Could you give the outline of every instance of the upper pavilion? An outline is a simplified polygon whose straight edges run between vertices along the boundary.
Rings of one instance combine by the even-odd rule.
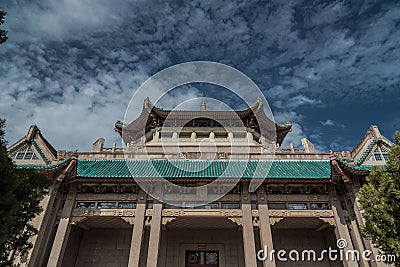
[[[264,112],[262,100],[259,97],[252,106],[243,110],[233,111],[216,111],[206,110],[206,103],[201,103],[201,109],[197,111],[175,110],[165,110],[154,105],[148,97],[144,101],[142,110],[140,114],[135,120],[130,123],[122,122],[118,120],[115,124],[115,131],[121,135],[126,145],[144,136],[146,142],[163,138],[179,138],[179,141],[190,140],[201,137],[210,137],[213,139],[227,140],[231,142],[235,139],[239,141],[242,139],[251,142],[262,143],[262,136],[268,140],[272,140],[280,147],[285,137],[292,129],[292,124],[288,121],[278,124],[274,123]],[[178,127],[180,132],[177,133]]]

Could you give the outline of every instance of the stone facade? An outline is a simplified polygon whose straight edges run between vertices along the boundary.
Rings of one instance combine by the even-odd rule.
[[[242,137],[235,132],[219,132],[209,123],[198,121],[193,122],[192,134],[175,134],[173,126],[168,129],[167,145],[181,138],[180,153],[168,155],[163,150],[162,133],[158,132],[158,123],[146,133],[146,137],[141,144],[127,140],[127,149],[134,149],[133,162],[142,173],[146,188],[137,183],[122,164],[125,150],[118,147],[104,148],[104,138],[96,141],[91,152],[80,152],[56,151],[41,134],[35,125],[31,127],[27,136],[9,148],[10,156],[20,168],[32,168],[47,175],[55,183],[42,203],[44,210],[32,223],[39,229],[39,235],[32,239],[34,246],[29,254],[16,257],[14,266],[77,266],[182,267],[331,266],[382,266],[378,263],[362,259],[358,261],[342,260],[302,261],[298,262],[278,260],[276,253],[273,258],[263,261],[257,258],[258,252],[266,246],[269,251],[314,250],[318,253],[330,247],[337,249],[337,241],[343,239],[348,244],[341,250],[345,252],[371,250],[374,256],[380,253],[370,242],[361,236],[360,229],[363,222],[356,195],[370,169],[367,163],[375,159],[373,154],[380,151],[383,161],[377,155],[373,165],[385,164],[384,153],[392,144],[373,126],[353,152],[318,153],[310,141],[305,138],[302,142],[305,147],[284,149],[279,146],[290,129],[289,123],[276,125],[276,130],[279,136],[273,159],[264,160],[261,151],[267,147],[257,131],[263,127],[250,121],[247,111],[239,114],[246,123],[247,129]],[[270,172],[259,178],[262,184],[254,191],[249,189],[251,179],[246,177],[246,170],[242,178],[237,177],[237,185],[208,205],[196,207],[192,201],[198,197],[211,197],[222,190],[225,184],[217,184],[207,188],[201,187],[215,180],[215,169],[229,161],[238,162],[243,158],[239,152],[246,147],[249,151],[250,159],[272,164]],[[199,162],[213,162],[214,169],[206,172],[210,175],[192,175],[176,170],[165,177],[174,184],[186,186],[184,190],[177,191],[145,175],[147,163],[157,164],[165,172],[165,158],[192,164]],[[211,139],[217,150],[199,150],[200,143],[204,138]],[[169,203],[176,201],[182,208],[160,202],[151,192],[159,192]],[[119,133],[126,126],[118,122],[115,127]],[[34,153],[29,160],[25,159],[27,151]],[[235,153],[230,152],[230,145],[239,148]],[[233,170],[227,178],[235,179]],[[158,110],[154,116],[162,116],[162,112]],[[161,117],[153,120],[162,123]],[[144,148],[149,159],[144,158]]]

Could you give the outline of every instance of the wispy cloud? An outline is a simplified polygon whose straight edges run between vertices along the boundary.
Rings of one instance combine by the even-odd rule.
[[[122,118],[127,104],[137,87],[151,75],[170,65],[193,60],[210,60],[228,64],[241,70],[254,80],[264,92],[278,118],[295,122],[293,132],[288,135],[291,142],[301,137],[314,134],[306,124],[315,117],[304,117],[304,110],[314,108],[320,113],[330,113],[329,105],[356,105],[361,102],[371,105],[379,101],[388,101],[398,94],[400,53],[397,47],[400,42],[400,31],[398,20],[400,5],[399,1],[278,1],[256,2],[230,1],[191,1],[187,2],[165,1],[119,1],[117,5],[111,1],[46,0],[42,1],[6,1],[3,7],[8,13],[5,26],[9,32],[9,41],[0,48],[0,114],[8,119],[7,138],[12,142],[24,134],[30,123],[37,123],[57,148],[89,148],[91,142],[102,136],[113,142],[119,142],[118,137],[113,131],[113,121]],[[177,94],[161,103],[167,108],[172,108],[188,97],[207,96],[193,88],[191,92]],[[329,120],[319,119],[322,131],[328,135]],[[233,99],[221,94],[218,99]],[[370,115],[365,112],[365,121]],[[339,128],[340,123],[332,121]]]
[[[320,121],[321,125],[327,127],[331,126],[334,127],[345,128],[346,126],[335,121],[330,119],[329,119],[325,121]]]

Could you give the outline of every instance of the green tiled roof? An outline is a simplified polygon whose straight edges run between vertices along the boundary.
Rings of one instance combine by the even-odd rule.
[[[368,156],[371,151],[373,147],[377,142],[377,140],[372,140],[371,142],[365,151],[357,162],[356,164],[359,165],[361,165],[364,161],[367,156]]]
[[[125,127],[127,126],[122,123],[117,123],[119,122],[115,123],[115,127],[121,129],[127,128]]]
[[[338,161],[347,167],[353,169],[353,170],[362,171],[370,171],[372,170],[372,166],[359,166],[351,165],[347,162],[339,158],[336,158],[337,162]]]
[[[59,166],[70,160],[70,158],[68,158],[54,164],[48,165],[17,165],[16,168],[21,169],[31,169],[40,170],[51,169]]]
[[[266,178],[277,179],[281,178],[316,179],[327,179],[331,177],[331,168],[329,160],[295,160],[253,161],[221,161],[179,160],[172,161],[162,160],[132,160],[128,161],[122,160],[78,160],[77,177],[108,178],[128,178],[135,177],[150,178],[154,177],[173,178],[216,178],[220,177],[233,178],[241,177],[244,178]],[[269,172],[267,170],[271,167]]]
[[[278,126],[283,129],[291,128],[292,126],[292,124],[290,123],[287,123],[283,124],[279,124]]]
[[[51,163],[49,159],[48,159],[44,153],[40,148],[36,141],[32,139],[31,141],[35,148],[37,150],[41,157],[46,163],[46,164],[50,164]]]

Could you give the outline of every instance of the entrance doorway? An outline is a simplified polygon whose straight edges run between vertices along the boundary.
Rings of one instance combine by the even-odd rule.
[[[217,251],[199,251],[187,250],[185,254],[185,267],[219,267],[219,252]]]

